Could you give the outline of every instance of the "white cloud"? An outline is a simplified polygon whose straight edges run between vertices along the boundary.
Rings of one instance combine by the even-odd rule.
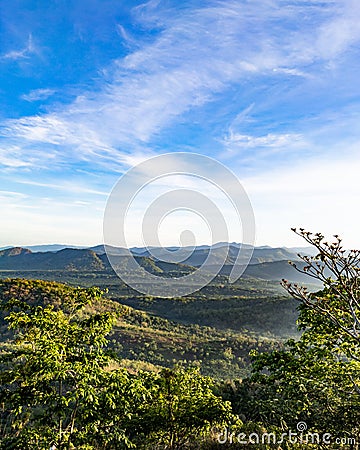
[[[2,213],[0,217],[0,227],[1,231],[0,246],[23,245],[21,246],[43,243],[44,239],[48,239],[52,242],[61,242],[72,243],[82,245],[93,245],[102,242],[102,210],[93,202],[85,207],[81,207],[77,202],[63,202],[52,199],[36,199],[35,204],[28,200],[10,198],[8,202],[2,199]]]
[[[33,166],[33,157],[26,155],[19,146],[9,145],[3,148],[0,148],[0,165],[4,166],[10,169],[28,168]]]
[[[36,196],[29,192],[25,195],[22,191],[0,190],[1,207],[0,224],[1,233],[0,238],[0,246],[17,245],[28,245],[42,243],[47,239],[52,242],[64,242],[82,245],[92,245],[102,242],[102,217],[105,200],[90,190],[84,189],[80,186],[72,192],[71,200],[66,196],[67,188],[61,198],[51,196],[45,183],[38,183],[44,188],[42,192],[43,196]]]
[[[237,133],[230,131],[229,135],[224,138],[224,144],[227,146],[234,148],[234,147],[245,148],[269,147],[273,147],[277,148],[289,146],[294,144],[294,142],[302,142],[304,137],[300,134],[294,134],[288,133],[282,134],[270,133],[266,135],[262,136],[254,136]]]
[[[127,45],[132,46],[137,46],[137,42],[135,38],[131,36],[125,28],[125,27],[120,24],[117,24],[116,27],[117,31],[119,35]]]
[[[8,120],[1,125],[5,143],[0,150],[0,164],[12,170],[46,169],[85,160],[109,168],[122,169],[127,165],[136,164],[154,152],[149,149],[152,139],[187,112],[212,101],[220,93],[233,85],[241,93],[242,82],[263,76],[290,77],[317,78],[319,69],[328,70],[328,64],[340,64],[342,56],[359,40],[359,5],[356,1],[288,2],[287,9],[280,0],[264,0],[213,2],[209,6],[175,11],[163,9],[162,3],[153,1],[134,9],[141,26],[163,30],[142,46],[137,42],[136,50],[103,70],[101,84],[80,93],[75,101],[66,105],[49,108],[49,112],[41,115]],[[244,148],[255,159],[279,150],[288,152],[309,146],[315,155],[311,160],[292,169],[272,169],[257,176],[243,181],[253,201],[258,221],[258,234],[262,239],[261,244],[289,244],[290,226],[303,226],[314,230],[349,235],[354,243],[358,237],[356,210],[357,205],[359,161],[355,158],[331,163],[321,159],[317,155],[349,154],[348,150],[340,150],[338,142],[355,131],[360,136],[358,117],[330,118],[325,127],[313,120],[312,130],[269,132],[264,126],[257,133],[249,131],[253,104],[237,116],[222,143],[234,157]],[[46,235],[51,241],[89,243],[101,240],[101,214],[104,202],[93,201],[89,196],[105,195],[104,191],[77,184],[40,181],[27,182],[35,186],[82,194],[72,203],[37,198],[32,201],[9,194],[3,194],[0,222],[4,244],[24,242],[40,243]],[[31,36],[24,49],[6,53],[0,59],[17,60],[25,59],[36,51]],[[31,92],[22,98],[34,102],[52,93],[45,89]],[[132,39],[121,26],[118,30],[130,45]],[[332,143],[334,123],[340,136]],[[87,214],[80,206],[90,203]]]
[[[242,79],[257,74],[285,73],[295,76],[307,76],[309,68],[303,65],[315,59],[333,58],[359,38],[357,33],[350,39],[338,31],[336,35],[339,49],[335,54],[324,50],[325,35],[334,29],[342,30],[354,20],[349,13],[356,4],[347,2],[342,18],[333,19],[333,14],[338,12],[342,2],[334,10],[334,2],[329,2],[325,13],[313,6],[318,15],[317,27],[310,23],[303,28],[288,32],[287,27],[300,19],[297,15],[307,9],[299,4],[293,4],[292,8],[281,8],[278,1],[242,3],[234,1],[224,2],[215,2],[206,7],[182,9],[175,14],[171,10],[161,9],[161,4],[150,2],[135,10],[142,25],[150,27],[161,24],[162,30],[154,41],[131,53],[103,71],[103,84],[93,91],[82,92],[74,102],[44,115],[6,121],[5,136],[21,145],[25,152],[32,151],[38,143],[45,145],[49,144],[62,149],[56,156],[65,159],[91,159],[105,165],[114,160],[117,165],[128,164],[131,158],[129,152],[136,153],[149,143],[154,136],[181,115],[212,100],[214,96],[232,83],[241,83]],[[291,138],[290,134],[284,137],[267,135],[259,138],[263,145],[278,145],[282,139]],[[248,146],[256,143],[240,132],[238,141]],[[284,22],[283,28],[277,29],[272,26],[280,20]],[[31,38],[23,55],[33,50]],[[315,42],[308,57],[309,41]],[[36,93],[30,93],[28,99],[36,98]]]
[[[71,182],[64,180],[62,180],[61,184],[45,182],[39,182],[31,180],[15,179],[14,181],[20,184],[22,184],[41,187],[58,190],[62,192],[69,192],[73,194],[90,194],[100,196],[108,196],[109,192],[104,191],[100,191],[77,183]]]
[[[12,50],[0,56],[0,59],[7,60],[13,60],[15,61],[29,58],[31,55],[37,52],[37,50],[34,44],[33,39],[31,33],[28,37],[27,43],[26,43],[25,47],[20,50]]]
[[[317,158],[294,166],[284,167],[244,179],[243,183],[252,202],[256,217],[257,233],[261,240],[257,244],[282,245],[298,245],[297,238],[290,233],[290,227],[303,227],[309,231],[320,232],[330,236],[337,233],[342,236],[347,247],[359,248],[358,224],[360,220],[360,213],[358,207],[358,194],[360,190],[360,180],[358,176],[360,169],[359,151],[350,158],[327,160]]]
[[[0,190],[0,199],[3,201],[12,201],[15,199],[24,199],[28,197],[28,196],[23,193],[19,192],[9,191],[4,190]]]
[[[317,39],[315,43],[317,50],[322,57],[326,59],[332,59],[344,52],[351,46],[357,43],[360,38],[360,4],[358,0],[342,0],[337,3],[337,13],[334,18],[325,23],[320,27]]]
[[[56,91],[52,89],[36,89],[31,91],[27,94],[22,95],[21,98],[26,101],[31,102],[36,101],[45,100],[54,94]]]

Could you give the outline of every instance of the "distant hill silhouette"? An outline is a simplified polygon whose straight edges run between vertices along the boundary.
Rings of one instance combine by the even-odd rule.
[[[10,257],[21,256],[33,253],[28,249],[20,247],[11,247],[13,248],[8,248],[1,251],[0,252],[0,257],[5,258]]]
[[[249,264],[256,264],[264,262],[268,262],[286,260],[297,260],[298,258],[296,254],[284,248],[258,247],[253,248],[245,245],[241,247],[240,258],[240,263],[245,264],[253,251]],[[189,251],[187,247],[180,249],[176,247],[170,247],[163,249],[156,249],[156,258],[153,259],[161,259],[162,255],[166,255],[169,250],[175,250],[179,249],[176,254],[183,254],[184,259],[181,264],[197,267],[201,266],[208,257],[210,250],[209,246],[200,246],[195,248],[189,257],[187,257]],[[225,264],[234,264],[240,250],[240,244],[230,244],[221,243],[213,245],[212,252],[213,263],[217,264],[225,259]],[[137,256],[151,257],[152,253],[151,249],[147,250],[143,248],[130,249],[133,253],[135,251]]]
[[[254,278],[266,280],[280,280],[285,279],[292,282],[300,283],[304,283],[317,284],[321,285],[321,282],[317,280],[311,278],[307,275],[299,272],[286,261],[275,261],[271,262],[267,262],[259,264],[253,264],[248,266],[245,271],[243,275]],[[304,267],[304,263],[298,261],[294,261],[297,265],[300,268]]]
[[[38,270],[43,271],[56,270],[90,272],[97,271],[112,271],[103,244],[89,249],[76,249],[68,248],[57,251],[35,252],[25,248],[17,247],[10,248],[0,251],[0,270],[14,270],[19,271]],[[249,265],[244,272],[244,276],[254,278],[266,280],[279,280],[283,278],[297,282],[310,282],[309,278],[298,272],[288,264],[288,260],[296,261],[297,258],[295,254],[283,248],[257,247],[254,251]],[[205,261],[209,252],[209,246],[202,246],[195,249],[189,258],[180,264],[166,262],[150,257],[151,253],[142,249],[141,256],[135,252],[135,259],[147,272],[167,277],[180,277],[193,271]],[[231,244],[228,250],[226,245],[219,244],[214,248],[215,262],[221,261],[226,256],[226,262],[221,272],[224,276],[229,274],[236,259],[239,249],[238,244]],[[129,264],[129,250],[113,247],[108,247],[108,251],[113,255],[118,271],[128,272],[132,270]],[[241,251],[248,255],[251,250],[246,248]],[[162,250],[158,248],[160,257]]]
[[[65,249],[55,252],[40,252],[34,253],[27,249],[17,247],[0,251],[0,270],[103,270],[105,267],[104,263],[94,251],[86,249]]]

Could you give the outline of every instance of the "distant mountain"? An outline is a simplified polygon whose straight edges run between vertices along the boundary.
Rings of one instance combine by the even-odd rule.
[[[38,252],[27,248],[15,247],[0,251],[0,270],[57,270],[61,269],[84,270],[104,270],[110,267],[107,258],[104,245],[98,245],[88,249],[67,248],[56,251],[58,244],[54,244],[50,251]],[[177,259],[183,266],[200,267],[208,257],[210,250],[209,246],[201,246],[195,248],[189,255],[188,248],[169,247],[165,249],[161,248],[154,248],[150,251],[137,248],[130,250],[136,258],[144,258],[141,264],[149,265],[150,260],[161,272],[169,270],[176,271],[177,264],[172,262],[164,263],[164,256],[168,256],[169,249],[177,249]],[[246,245],[240,252],[240,262],[245,264],[252,253],[250,264],[288,260],[297,260],[296,255],[283,248],[257,247],[253,249]],[[225,265],[235,264],[241,245],[218,243],[212,250],[212,264],[218,264],[225,260]],[[128,249],[106,246],[107,253],[120,258],[117,263],[127,269],[128,263],[125,258],[130,256]],[[179,268],[182,273],[184,268]]]
[[[0,270],[12,270],[21,271],[36,270],[40,271],[57,270],[91,272],[112,270],[103,246],[97,246],[92,249],[63,249],[56,252],[35,252],[19,247],[14,247],[0,251]],[[244,272],[244,276],[266,280],[275,280],[279,281],[284,278],[294,282],[308,283],[312,280],[305,275],[298,272],[288,264],[288,260],[295,260],[297,256],[282,248],[255,248],[250,264]],[[166,277],[180,277],[190,273],[203,263],[209,253],[209,248],[195,249],[192,255],[181,264],[165,262],[146,256],[134,256],[138,263],[148,272]],[[226,255],[226,262],[219,274],[229,275],[231,271],[239,249],[231,245],[227,254],[227,246],[220,246],[214,250],[215,256],[215,261],[220,261]],[[113,252],[112,264],[115,264],[117,270],[121,272],[128,272],[132,270],[130,263],[129,250],[112,247],[108,251]],[[304,263],[297,261],[300,266]]]
[[[311,278],[307,275],[298,272],[295,268],[290,265],[288,260],[283,260],[281,261],[276,261],[253,264],[249,264],[245,269],[242,276],[248,278],[252,278],[270,281],[277,281],[279,282],[283,279],[297,283],[321,285],[319,281]],[[220,271],[220,275],[224,275],[229,276],[233,268],[233,264],[225,264]],[[300,269],[305,264],[300,261],[294,261]],[[210,271],[213,266],[209,266]]]
[[[321,282],[312,278],[305,274],[299,272],[286,261],[274,261],[272,262],[266,262],[259,264],[253,264],[248,266],[244,272],[244,276],[260,279],[267,280],[274,280],[281,281],[283,278],[291,282],[300,283],[306,283],[317,284],[321,285]],[[303,268],[305,264],[301,262],[295,261],[295,262],[299,268]]]
[[[0,258],[16,257],[20,256],[20,257],[31,253],[32,252],[28,249],[27,249],[20,247],[11,247],[13,248],[8,248],[0,251]]]
[[[253,251],[249,264],[258,264],[263,262],[267,262],[287,260],[297,260],[298,258],[296,254],[284,248],[258,247],[253,248],[249,246],[242,246],[240,256],[240,264],[245,264]],[[225,259],[225,264],[234,264],[240,251],[240,244],[229,244],[219,243],[214,246],[212,250],[212,263],[217,264]],[[210,250],[209,246],[201,246],[195,248],[191,255],[187,257],[188,253],[188,247],[177,249],[177,257],[182,255],[184,259],[181,264],[197,267],[201,266],[208,257]],[[172,248],[167,248],[163,249],[155,248],[156,251],[146,250],[137,248],[135,253],[139,256],[151,257],[153,252],[157,256],[153,258],[161,260],[164,255],[165,257]]]
[[[196,246],[190,257],[182,261],[183,264],[194,266],[201,266],[207,257],[212,247],[216,262],[221,261],[226,255],[226,263],[231,264],[235,262],[240,247],[244,262],[253,249],[253,253],[250,264],[256,264],[264,262],[278,261],[287,259],[291,260],[298,259],[297,253],[306,254],[314,254],[313,247],[297,247],[291,248],[281,247],[275,248],[267,246],[253,247],[246,244],[219,242],[210,247],[209,245],[204,245]],[[51,252],[55,253],[61,250],[70,249],[92,250],[98,255],[106,254],[105,247],[109,254],[127,256],[130,252],[135,256],[152,257],[152,252],[156,253],[157,257],[152,259],[161,260],[161,256],[171,251],[175,251],[179,255],[183,254],[185,259],[192,247],[181,247],[171,246],[163,248],[153,247],[133,247],[129,249],[117,247],[101,244],[89,247],[61,244],[46,244],[42,245],[34,245],[24,247],[34,253],[44,253]],[[19,248],[23,247],[5,247],[4,249]],[[228,247],[229,249],[228,254],[226,254]]]
[[[72,249],[83,249],[87,247],[85,246],[77,246],[65,244],[43,244],[41,245],[36,245],[24,246],[23,248],[30,250],[35,253],[40,252],[56,252],[67,248]],[[12,247],[6,247],[2,249],[0,249],[1,250],[6,249]]]
[[[93,251],[99,255],[105,254],[107,252],[108,254],[122,256],[129,256],[130,252],[132,251],[125,248],[111,246],[109,245],[101,244],[88,248]]]
[[[106,254],[104,253],[98,254],[94,251],[89,249],[63,249],[56,252],[35,252],[19,247],[16,247],[0,251],[0,270],[14,270],[19,271],[36,270],[41,271],[54,270],[79,271],[88,272],[108,270],[112,270]],[[179,264],[164,263],[147,257],[135,257],[136,261],[147,271],[151,273],[166,276],[180,276],[185,273],[193,271],[195,269]],[[129,251],[125,249],[122,253],[119,248],[112,251],[119,251],[113,258],[112,263],[115,263],[117,270],[124,272],[131,271]]]
[[[318,252],[318,250],[314,247],[308,246],[310,247],[293,247],[287,248],[289,247],[284,247],[286,250],[294,253],[297,254],[312,256],[315,256]]]
[[[28,249],[24,249],[19,247],[0,251],[0,270],[85,270],[89,271],[96,270],[102,270],[106,267],[104,263],[94,251],[86,249],[64,249],[57,252],[50,252],[36,253],[32,252]]]
[[[221,248],[227,246],[237,248],[250,249],[254,248],[252,245],[236,243],[236,242],[229,243],[225,242],[219,242],[212,245],[200,245],[195,247],[196,250],[205,251],[209,251],[210,248]],[[142,255],[154,249],[159,249],[159,247],[151,246],[147,247],[131,247],[130,250],[133,254]],[[163,249],[173,251],[180,249],[187,252],[194,247],[188,246],[181,247],[177,246],[167,246]],[[258,247],[261,248],[263,247]]]

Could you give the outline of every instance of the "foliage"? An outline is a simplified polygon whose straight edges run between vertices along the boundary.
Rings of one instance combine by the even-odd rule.
[[[109,337],[111,347],[121,359],[121,365],[135,371],[154,368],[159,371],[162,367],[172,368],[175,364],[185,367],[201,366],[201,373],[216,379],[225,379],[243,377],[250,375],[250,350],[257,349],[261,352],[281,347],[285,338],[299,336],[295,323],[297,317],[296,302],[288,296],[280,295],[281,287],[278,283],[242,278],[234,285],[227,284],[222,277],[210,284],[204,295],[201,291],[183,299],[171,299],[145,298],[141,295],[130,294],[119,279],[113,274],[93,272],[30,271],[28,272],[11,272],[11,276],[55,279],[73,286],[97,286],[103,291],[108,289],[107,297],[113,299],[113,302],[102,300],[87,309],[94,311],[111,310],[119,310],[120,315]],[[7,335],[6,326],[0,317],[0,331],[3,338]],[[223,357],[230,347],[234,358]]]
[[[316,246],[319,252],[315,257],[301,257],[308,264],[301,271],[319,279],[324,283],[324,287],[320,292],[310,293],[305,288],[282,281],[284,286],[300,303],[298,325],[303,332],[298,341],[288,340],[286,349],[260,354],[253,352],[253,376],[236,387],[236,394],[227,389],[228,396],[232,396],[236,412],[242,414],[247,422],[259,422],[268,427],[275,426],[280,430],[296,430],[296,424],[301,421],[306,423],[309,430],[321,433],[329,433],[334,437],[347,437],[359,439],[360,407],[360,354],[358,328],[359,308],[359,251],[345,252],[337,235],[333,244],[324,243],[322,234],[313,235],[301,229],[300,234],[310,243]]]
[[[6,449],[48,449],[52,444],[58,449],[166,448],[175,450],[199,441],[210,433],[212,426],[235,420],[230,405],[215,394],[212,379],[201,376],[198,370],[177,369],[133,374],[120,367],[114,352],[110,351],[107,337],[115,322],[117,313],[125,313],[123,309],[102,298],[102,293],[96,288],[89,289],[73,288],[54,282],[19,280],[5,280],[0,283],[1,308],[8,314],[6,318],[15,338],[5,343],[0,354],[1,375],[0,401],[2,405],[0,447]]]
[[[306,266],[299,270],[295,263],[291,264],[299,271],[307,274],[311,277],[322,281],[325,289],[316,293],[309,293],[306,288],[283,281],[284,286],[292,296],[301,302],[305,311],[312,311],[300,323],[300,327],[306,327],[307,322],[312,320],[312,316],[324,318],[318,320],[317,325],[328,324],[333,329],[332,333],[336,338],[346,357],[356,361],[360,361],[360,250],[353,250],[347,251],[343,248],[341,239],[335,234],[336,241],[332,243],[324,242],[324,237],[320,232],[314,235],[302,229],[298,232],[294,228],[293,230],[318,249],[318,254],[314,257],[302,256],[302,260],[306,262]],[[358,391],[360,395],[360,385]]]
[[[231,413],[231,407],[229,402],[223,402],[221,398],[213,393],[214,383],[211,378],[201,376],[198,369],[189,370],[179,369],[175,370],[165,369],[158,374],[142,373],[148,388],[148,392],[151,392],[151,402],[139,413],[136,428],[140,433],[139,437],[148,436],[146,443],[142,448],[148,448],[152,442],[155,449],[175,449],[186,448],[187,445],[199,443],[202,437],[206,436],[214,425],[218,426],[238,421]]]
[[[1,402],[5,405],[4,414],[8,420],[4,440],[5,446],[21,445],[25,448],[44,448],[52,442],[59,448],[69,448],[74,443],[75,435],[80,436],[89,425],[85,419],[87,410],[94,407],[96,392],[102,384],[106,375],[106,369],[111,359],[106,350],[106,336],[110,331],[115,319],[113,314],[106,312],[89,315],[85,313],[85,308],[100,297],[102,293],[95,289],[73,289],[54,283],[31,282],[22,280],[10,281],[1,283],[2,308],[10,313],[7,317],[10,329],[14,331],[17,340],[7,345],[1,354]]]

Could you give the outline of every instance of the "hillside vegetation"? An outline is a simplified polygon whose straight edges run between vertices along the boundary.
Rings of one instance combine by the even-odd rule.
[[[107,270],[81,271],[77,270],[17,271],[2,272],[15,277],[0,280],[1,330],[3,338],[0,349],[0,449],[76,449],[98,450],[130,448],[157,450],[244,448],[291,450],[307,448],[357,449],[360,436],[360,368],[359,251],[344,251],[339,238],[329,245],[322,236],[300,230],[299,234],[319,252],[313,257],[304,256],[296,263],[298,272],[323,285],[313,291],[283,279],[281,288],[277,282],[246,277],[233,284],[228,283],[226,275],[220,275],[202,290],[184,298],[162,299],[136,294]],[[59,279],[64,283],[26,279],[34,277]],[[9,258],[21,257],[22,249],[10,250]],[[168,270],[164,276],[188,266]],[[157,262],[150,259],[153,270]]]
[[[278,347],[288,336],[298,336],[295,324],[297,315],[295,302],[288,297],[279,295],[277,285],[269,286],[259,283],[255,289],[253,282],[242,283],[242,289],[238,284],[237,297],[233,289],[228,298],[222,298],[215,285],[211,288],[214,293],[207,298],[201,293],[196,296],[178,300],[153,299],[138,295],[130,296],[117,277],[91,273],[79,274],[75,272],[38,272],[32,271],[21,276],[40,278],[57,279],[75,286],[81,285],[90,287],[95,285],[104,290],[108,289],[107,297],[114,301],[106,300],[106,304],[120,308],[123,313],[116,321],[110,338],[111,345],[119,356],[127,361],[132,368],[141,367],[148,364],[156,368],[173,367],[175,363],[185,367],[194,366],[199,368],[204,375],[210,375],[218,379],[227,379],[246,376],[249,372],[249,352],[253,349],[267,350]],[[1,335],[6,336],[3,322]],[[15,277],[21,274],[11,272]]]
[[[107,297],[126,309],[127,314],[117,321],[110,337],[112,347],[132,371],[144,366],[153,367],[155,371],[162,367],[172,367],[176,364],[185,367],[199,367],[202,373],[221,380],[249,375],[249,352],[254,349],[267,350],[278,347],[286,338],[299,336],[295,323],[297,316],[296,303],[287,296],[278,281],[268,281],[264,279],[244,276],[234,284],[229,284],[227,275],[219,275],[212,283],[193,295],[178,299],[163,299],[146,297],[126,286],[113,272],[100,248],[96,251],[87,249],[64,249],[56,252],[34,253],[18,248],[0,251],[0,267],[8,268],[0,272],[0,278],[17,277],[32,279],[56,280],[74,286],[90,287],[96,286],[107,293]],[[166,263],[140,256],[136,259],[148,271],[166,277],[180,277],[195,269],[187,265]],[[121,256],[119,271],[127,271],[128,256]],[[254,264],[251,269],[261,275],[262,264]],[[270,269],[266,266],[265,273],[268,278],[273,278]],[[288,269],[288,263],[280,264]],[[271,252],[265,249],[269,256]],[[46,267],[40,270],[36,267]]]
[[[0,355],[0,405],[0,449],[47,449],[54,445],[56,449],[84,449],[159,448],[177,449],[210,437],[211,427],[231,422],[236,423],[236,418],[231,412],[230,403],[223,400],[215,391],[213,380],[201,375],[198,370],[182,369],[132,373],[121,367],[121,361],[113,350],[107,337],[116,322],[120,325],[130,309],[102,298],[101,292],[95,288],[87,289],[73,288],[54,282],[19,280],[8,280],[0,282],[0,302],[11,332],[9,337],[2,345]]]

